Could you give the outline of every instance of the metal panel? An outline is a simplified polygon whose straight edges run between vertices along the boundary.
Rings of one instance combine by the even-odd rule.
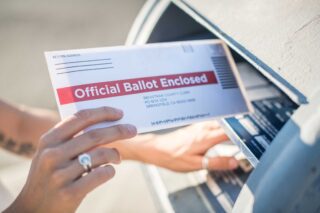
[[[299,94],[301,103],[308,100],[301,100],[305,98],[309,99],[316,91],[316,87],[319,87],[320,77],[319,69],[320,63],[320,2],[317,0],[292,1],[288,0],[252,1],[246,0],[238,1],[224,0],[226,1],[212,0],[179,0],[173,2],[184,9],[189,8],[189,12],[193,10],[194,18],[198,15],[201,19],[211,25],[211,28],[223,37],[227,38],[229,44],[239,50],[246,58],[262,68],[266,72],[265,74],[275,78],[288,88]]]

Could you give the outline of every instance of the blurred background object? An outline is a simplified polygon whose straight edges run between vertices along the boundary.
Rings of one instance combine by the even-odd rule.
[[[56,106],[48,73],[44,57],[44,51],[109,46],[120,45],[124,44],[126,38],[130,28],[135,18],[143,4],[145,0],[132,0],[128,1],[122,0],[94,0],[90,1],[80,0],[57,1],[37,0],[30,0],[26,1],[18,0],[1,0],[0,5],[0,60],[1,64],[0,81],[1,98],[36,106],[55,108]]]
[[[13,102],[40,107],[50,108],[56,110],[56,105],[44,56],[44,51],[108,46],[123,45],[133,22],[145,0],[93,0],[89,1],[83,0],[54,1],[42,0],[1,0],[0,5],[0,61],[1,65],[0,80],[0,97]],[[89,195],[80,207],[78,212],[157,212],[139,163],[133,162],[125,162],[117,167],[117,177]],[[25,182],[29,168],[30,162],[2,151],[0,151],[0,180],[15,197]]]

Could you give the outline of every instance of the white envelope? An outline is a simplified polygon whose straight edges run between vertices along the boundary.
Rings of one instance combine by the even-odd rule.
[[[252,107],[247,98],[234,62],[226,45],[221,40],[195,41],[162,43],[125,47],[127,46],[71,50],[46,52],[45,54],[56,99],[61,117],[64,118],[82,109],[95,108],[103,106],[110,106],[124,110],[124,116],[121,120],[114,122],[107,122],[96,125],[91,128],[104,127],[122,123],[129,123],[135,125],[140,133],[189,124],[200,121],[246,113],[252,111]]]

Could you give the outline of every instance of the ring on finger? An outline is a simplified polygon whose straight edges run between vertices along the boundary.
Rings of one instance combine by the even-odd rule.
[[[86,173],[90,172],[92,169],[92,163],[91,156],[89,154],[85,153],[83,154],[82,154],[78,156],[78,160],[80,164],[81,165],[82,165]]]

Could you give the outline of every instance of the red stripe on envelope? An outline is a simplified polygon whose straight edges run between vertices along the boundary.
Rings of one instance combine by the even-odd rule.
[[[79,85],[69,87],[59,88],[57,90],[58,97],[61,105],[77,102],[120,96],[164,90],[196,86],[212,84],[217,84],[217,79],[213,71],[204,71],[202,72],[198,72],[168,75],[149,77],[121,80],[95,83]]]

